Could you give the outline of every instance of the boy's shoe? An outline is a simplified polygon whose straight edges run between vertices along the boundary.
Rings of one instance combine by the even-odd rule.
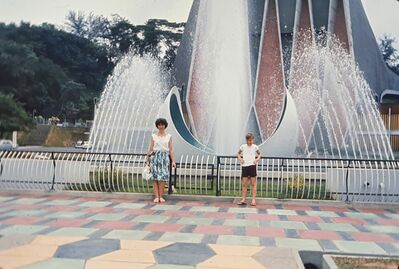
[[[241,201],[236,204],[238,205],[246,205],[248,204],[244,201]]]

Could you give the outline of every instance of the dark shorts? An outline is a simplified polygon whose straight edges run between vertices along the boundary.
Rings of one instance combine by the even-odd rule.
[[[243,166],[242,169],[242,177],[255,177],[257,176],[257,172],[256,165],[253,165],[249,166]]]

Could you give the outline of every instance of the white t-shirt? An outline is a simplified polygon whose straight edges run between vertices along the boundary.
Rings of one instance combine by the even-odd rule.
[[[169,143],[171,136],[170,134],[166,134],[162,136],[160,136],[157,134],[152,134],[152,137],[154,141],[154,145],[153,150],[156,151],[169,151]]]
[[[249,144],[243,144],[239,148],[244,161],[244,164],[241,165],[244,166],[244,167],[254,165],[254,162],[257,156],[257,151],[259,151],[259,147],[257,145],[253,144],[250,146],[247,145]]]

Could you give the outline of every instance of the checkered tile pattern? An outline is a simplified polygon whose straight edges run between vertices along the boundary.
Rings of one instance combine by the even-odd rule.
[[[233,246],[260,247],[258,248],[272,247],[341,253],[395,256],[399,256],[399,208],[353,208],[340,204],[336,206],[315,206],[311,203],[298,205],[272,203],[260,204],[256,208],[236,206],[230,202],[184,201],[169,201],[164,204],[154,204],[148,201],[137,199],[86,197],[78,197],[66,194],[38,194],[26,193],[16,194],[0,193],[0,241],[0,258],[4,254],[1,241],[11,236],[25,235],[45,241],[45,237],[58,238],[62,241],[56,248],[50,248],[44,244],[46,260],[52,267],[68,258],[68,247],[62,248],[61,245],[88,246],[96,240],[99,251],[75,257],[76,268],[80,268],[79,260],[91,260],[90,264],[104,263],[112,261],[122,262],[125,254],[116,242],[140,240],[140,242],[160,242],[159,248],[163,247],[166,242],[170,243]],[[117,255],[115,259],[92,260],[105,255]],[[11,260],[8,268],[14,268]],[[157,264],[154,260],[146,265]],[[38,262],[36,257],[31,263]],[[89,263],[83,263],[86,269]],[[73,242],[74,238],[81,243]],[[174,246],[169,249],[174,249],[180,246]],[[209,248],[203,248],[214,253]]]

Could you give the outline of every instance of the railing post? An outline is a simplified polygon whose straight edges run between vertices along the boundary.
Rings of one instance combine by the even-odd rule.
[[[111,181],[112,183],[113,177],[113,163],[112,159],[111,154],[108,154],[108,156],[110,164],[110,171],[111,175],[112,176],[108,177],[108,187],[106,191],[108,192],[112,192]]]
[[[348,180],[349,174],[349,170],[351,163],[351,162],[349,159],[347,167],[345,168],[347,168],[345,180],[345,183],[346,187],[345,185],[346,191],[346,198],[345,202],[348,203],[349,203],[349,185]]]
[[[56,172],[56,162],[54,156],[54,152],[51,152],[51,156],[53,163],[53,176],[51,188],[51,189],[49,190],[54,191],[55,182]]]
[[[217,156],[216,173],[216,196],[221,196],[220,183],[220,156]]]
[[[173,168],[171,160],[170,159],[169,166],[169,180],[168,189],[168,193],[170,196],[173,192],[172,184]]]

